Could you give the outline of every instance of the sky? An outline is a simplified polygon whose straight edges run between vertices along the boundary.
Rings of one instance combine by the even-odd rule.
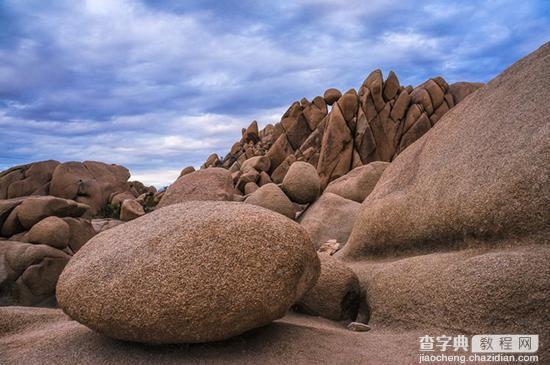
[[[394,69],[402,84],[416,85],[431,77],[442,76],[448,81],[489,81],[508,66],[550,40],[550,1],[514,1],[324,0],[239,1],[189,0],[184,1],[122,0],[0,0],[0,170],[19,164],[48,159],[63,161],[97,160],[127,166],[135,179],[158,186],[168,185],[186,165],[200,166],[211,152],[223,156],[240,137],[241,129],[256,119],[261,126],[276,122],[293,101],[306,97],[310,100],[331,86],[344,90],[358,87],[372,70],[379,68],[386,74]]]

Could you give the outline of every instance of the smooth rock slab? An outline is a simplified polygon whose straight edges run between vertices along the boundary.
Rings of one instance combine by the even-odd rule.
[[[319,261],[307,233],[302,227],[283,216],[260,207],[233,202],[206,202],[202,201],[171,205],[97,235],[77,252],[62,274],[57,287],[57,296],[60,307],[72,318],[103,334],[119,339],[149,343],[184,343],[216,341],[231,337],[281,318],[294,302],[313,286],[319,275]]]

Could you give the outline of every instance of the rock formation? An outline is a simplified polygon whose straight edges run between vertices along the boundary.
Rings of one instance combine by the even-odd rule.
[[[411,86],[401,86],[394,72],[390,72],[385,81],[380,70],[375,70],[367,78],[357,92],[352,89],[342,95],[337,89],[328,89],[323,97],[317,96],[311,102],[306,99],[293,103],[276,124],[269,124],[259,132],[256,120],[244,130],[242,139],[233,145],[227,155],[222,160],[216,155],[211,155],[202,167],[224,167],[232,172],[236,186],[242,193],[246,184],[250,182],[258,183],[261,172],[265,172],[267,178],[276,183],[281,183],[294,161],[303,161],[315,166],[320,177],[322,190],[332,181],[344,175],[354,168],[376,161],[391,161],[406,148],[435,125],[442,116],[468,95],[484,84],[461,82],[449,86],[443,78],[439,77],[428,80],[415,88]],[[245,167],[245,162],[256,156],[266,156],[267,160],[260,169],[254,165],[255,172]]]
[[[242,137],[226,156],[210,155],[199,171],[187,167],[165,192],[156,193],[135,182],[129,182],[122,168],[95,163],[63,164],[51,161],[17,167],[0,173],[0,230],[8,240],[0,240],[0,304],[54,305],[57,277],[57,301],[73,322],[58,309],[0,308],[0,362],[101,363],[202,362],[271,363],[418,363],[418,338],[428,335],[465,335],[477,333],[539,333],[541,345],[547,343],[550,300],[550,181],[550,44],[545,45],[484,86],[478,83],[447,83],[439,76],[414,87],[401,85],[393,71],[384,79],[379,69],[368,76],[358,91],[329,89],[321,96],[293,103],[278,123],[259,129],[256,120],[242,130]],[[104,339],[100,334],[146,344],[223,342],[154,348]],[[117,213],[111,218],[89,220],[103,203]],[[550,355],[547,347],[538,350],[542,360]],[[289,308],[308,313],[309,317],[288,312]]]
[[[395,326],[402,322],[411,328],[447,326],[460,333],[474,333],[482,328],[485,333],[548,333],[548,309],[550,305],[550,240],[550,122],[550,43],[515,64],[474,94],[466,98],[439,122],[436,128],[401,154],[385,171],[372,193],[366,198],[347,244],[336,255],[350,262],[368,296],[372,324],[376,326]]]
[[[59,279],[56,293],[61,308],[73,318],[102,333],[120,339],[151,343],[207,342],[221,340],[267,324],[283,316],[292,304],[316,283],[319,273],[319,261],[307,234],[301,226],[282,216],[256,206],[232,202],[212,202],[196,201],[172,205],[107,231],[89,241],[71,260]]]
[[[155,187],[146,187],[141,183],[136,181],[128,182],[130,175],[129,171],[122,166],[93,161],[59,163],[58,161],[49,160],[14,167],[0,173],[0,199],[9,199],[34,195],[45,196],[49,195],[57,197],[76,201],[90,206],[92,215],[98,215],[103,207],[111,203],[117,194],[125,194],[125,197],[134,199],[145,192],[156,192]],[[115,200],[115,205],[120,203]]]

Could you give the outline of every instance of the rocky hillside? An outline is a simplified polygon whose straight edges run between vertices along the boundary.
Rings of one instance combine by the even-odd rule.
[[[213,154],[199,171],[187,167],[165,192],[139,191],[119,166],[41,163],[2,172],[0,221],[7,234],[0,242],[0,304],[59,306],[51,309],[14,306],[0,307],[0,364],[63,364],[86,363],[124,364],[239,363],[418,364],[420,337],[471,336],[477,334],[539,334],[538,355],[541,364],[548,362],[550,290],[550,102],[550,44],[546,44],[485,85],[466,83],[449,85],[441,78],[434,78],[414,88],[401,86],[392,72],[384,82],[379,71],[371,73],[357,93],[353,89],[342,95],[332,88],[311,102],[294,103],[278,123],[259,130],[254,121],[223,160]],[[83,234],[93,212],[118,197],[124,222],[106,223],[87,237]],[[471,355],[470,349],[458,349],[447,354]],[[110,173],[94,174],[96,166]],[[20,197],[29,193],[50,195]]]

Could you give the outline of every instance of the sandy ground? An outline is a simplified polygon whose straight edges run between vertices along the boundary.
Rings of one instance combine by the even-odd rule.
[[[0,311],[0,365],[23,364],[71,364],[234,364],[418,364],[418,338],[426,333],[373,328],[370,332],[355,332],[347,330],[342,324],[315,317],[310,317],[293,313],[265,327],[251,331],[226,341],[207,344],[150,346],[134,343],[127,343],[107,338],[68,318],[61,310],[23,307],[2,307]]]

